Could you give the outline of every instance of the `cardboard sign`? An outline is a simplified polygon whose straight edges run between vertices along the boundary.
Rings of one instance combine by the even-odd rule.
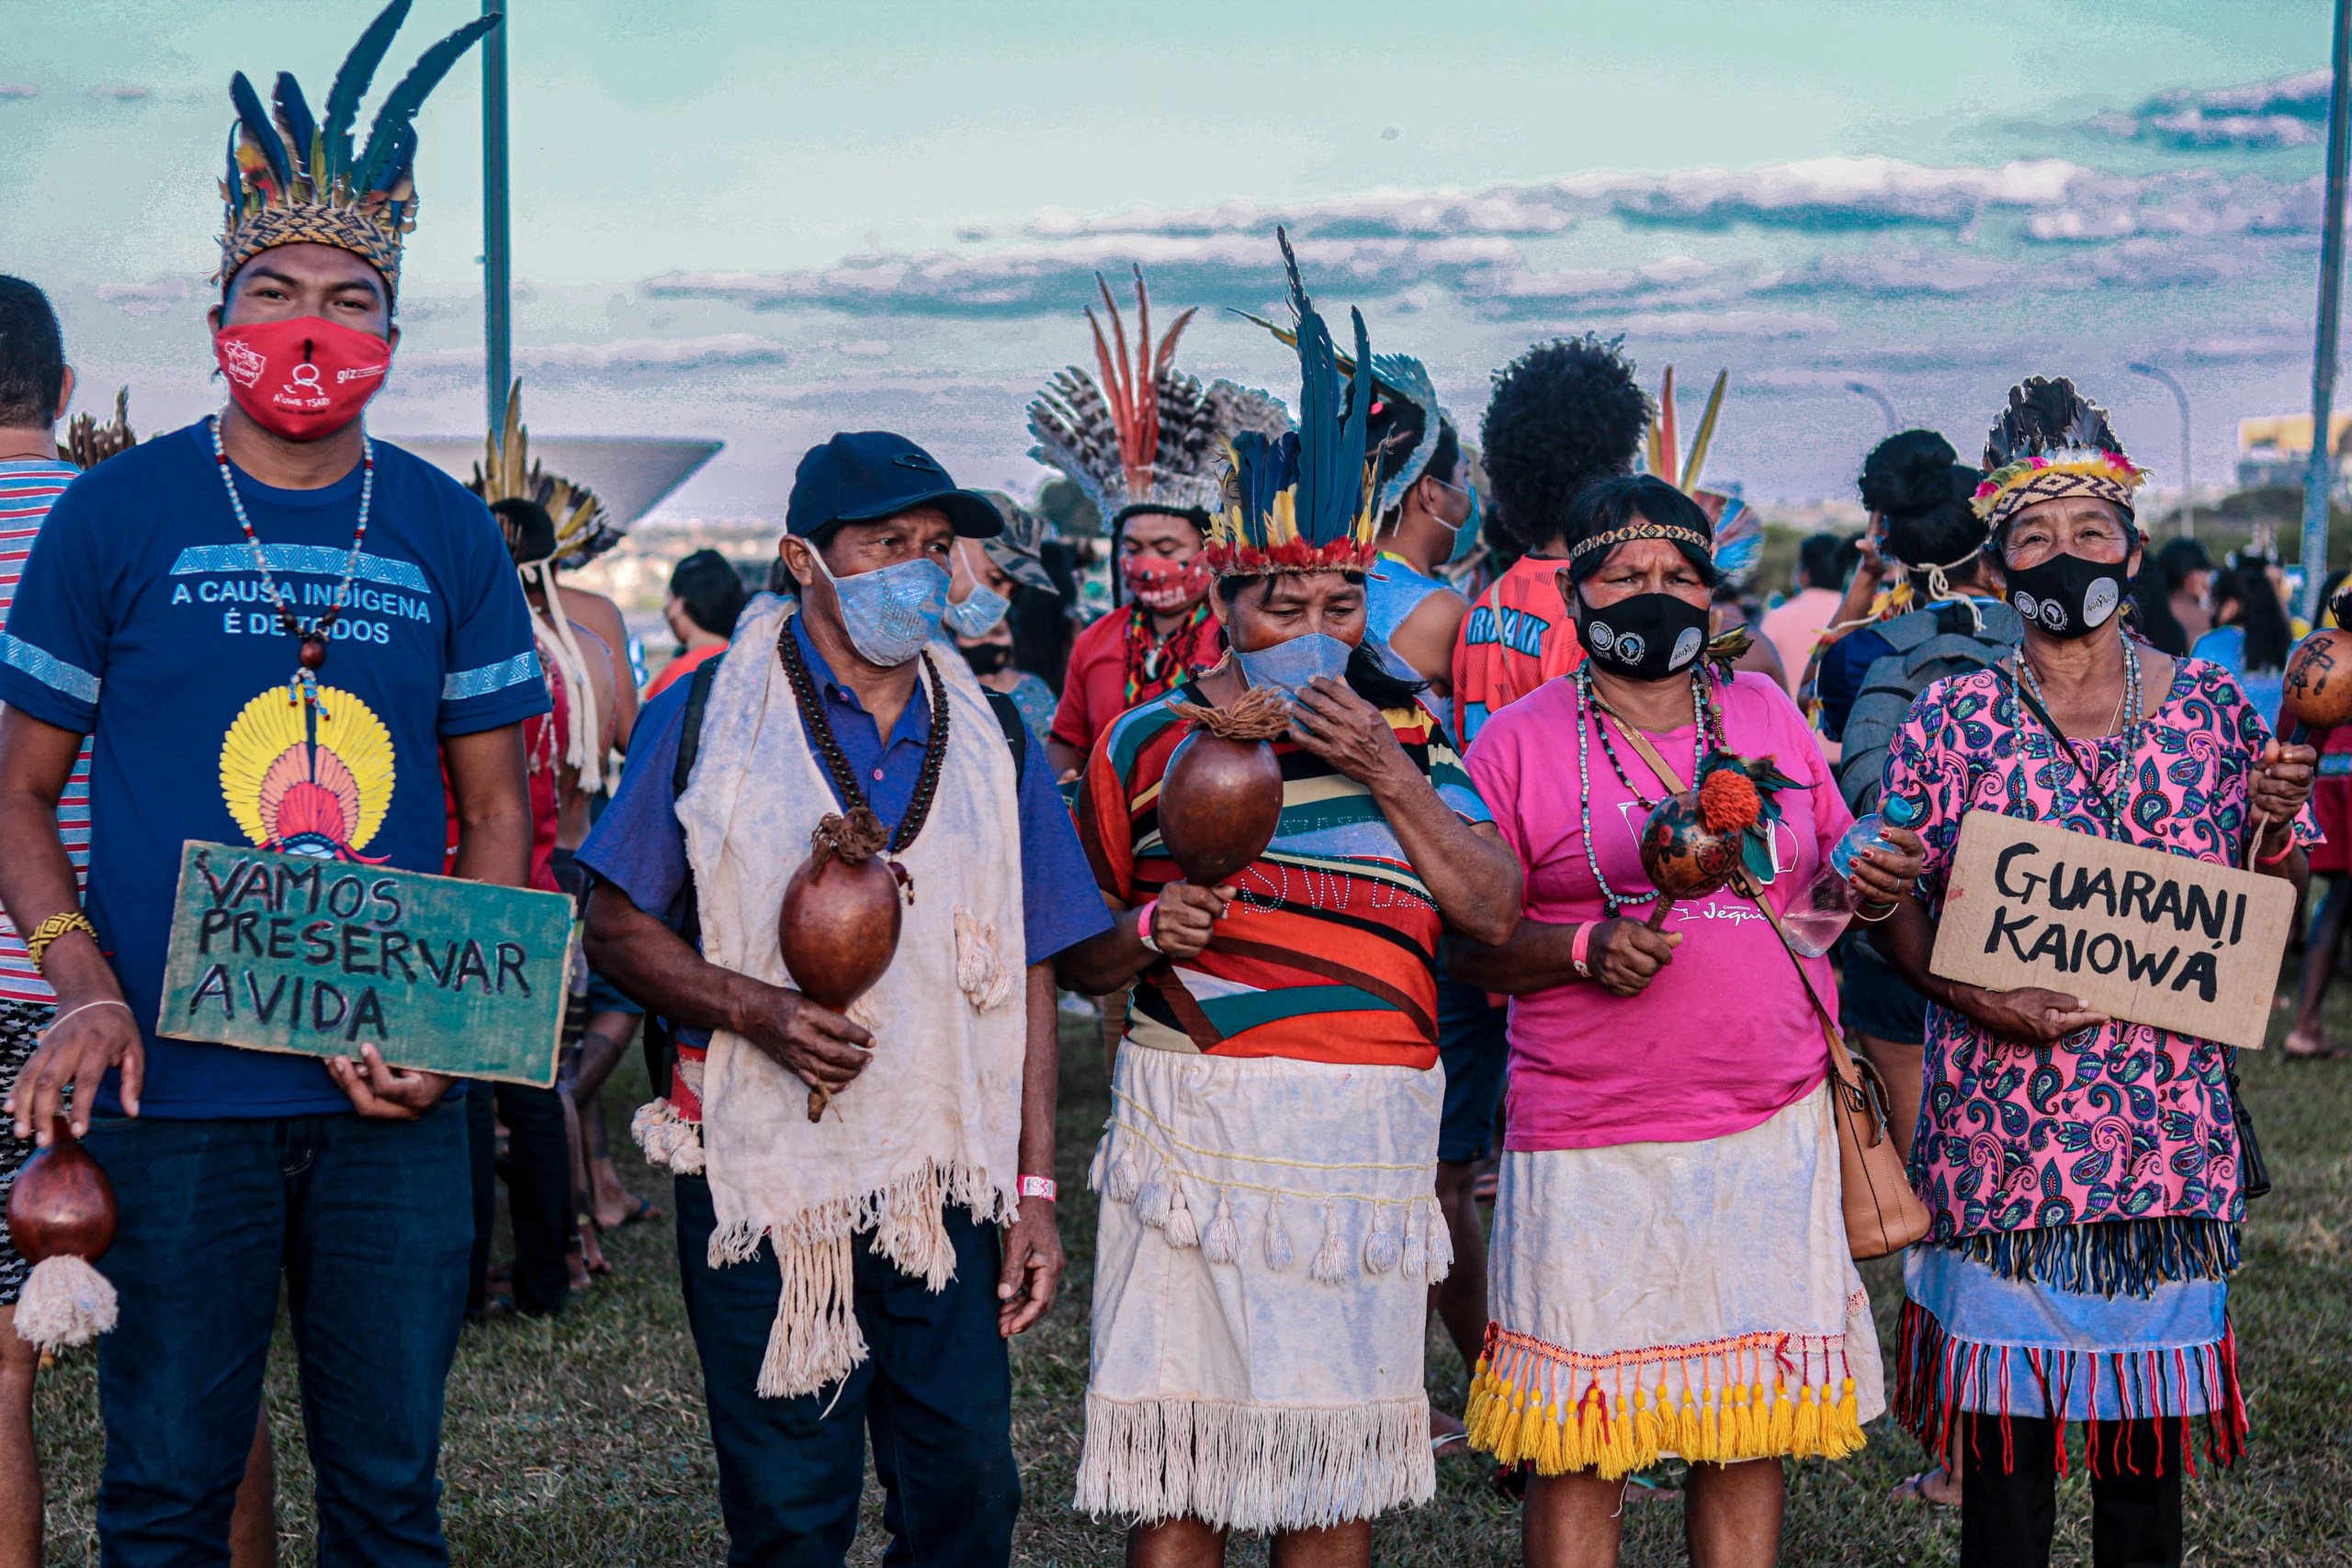
[[[2242,1047],[2261,1046],[2293,910],[2295,892],[2285,880],[1978,809],[1962,822],[1931,963],[1935,975],[1998,991],[2032,987],[2075,995],[2108,1015]]]
[[[353,1056],[371,1042],[392,1066],[547,1086],[553,1084],[570,972],[573,911],[570,898],[554,894],[223,844],[189,841],[185,845],[156,1032],[168,1037],[322,1057]]]

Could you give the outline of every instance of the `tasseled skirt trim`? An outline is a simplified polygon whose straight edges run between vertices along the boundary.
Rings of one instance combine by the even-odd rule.
[[[2226,1280],[2241,1263],[2241,1226],[2233,1222],[2186,1216],[2156,1217],[1976,1234],[1927,1245],[1944,1247],[2008,1280],[2041,1284],[2075,1294],[2152,1296],[2159,1286],[2188,1280]]]
[[[1894,1416],[1920,1442],[1932,1459],[1948,1461],[1963,1414],[1973,1412],[1999,1417],[2004,1472],[2014,1466],[2010,1420],[2019,1416],[2058,1421],[2086,1420],[2085,1456],[2092,1474],[2137,1473],[2149,1456],[2132,1453],[2126,1422],[2152,1420],[2157,1435],[2156,1473],[2163,1473],[2165,1429],[2174,1427],[2176,1450],[2193,1475],[2197,1462],[2192,1424],[2202,1415],[2207,1460],[2224,1468],[2244,1454],[2248,1423],[2238,1376],[2233,1326],[2210,1345],[2173,1348],[2075,1351],[1972,1342],[1951,1336],[1929,1311],[1906,1298],[1901,1318]],[[2056,1451],[2060,1476],[2068,1473],[2069,1461],[2063,1434]],[[2017,1397],[2021,1381],[2030,1396]]]
[[[1076,1506],[1082,1512],[1151,1521],[1190,1517],[1224,1529],[1274,1531],[1322,1529],[1429,1502],[1436,1488],[1426,1398],[1420,1395],[1327,1407],[1263,1406],[1203,1400],[1115,1401],[1088,1393],[1083,1449],[1077,1481]]]
[[[1842,1459],[1864,1446],[1845,1337],[1765,1332],[1698,1344],[1585,1355],[1491,1324],[1472,1383],[1466,1420],[1471,1444],[1510,1466],[1530,1461],[1543,1476],[1590,1470],[1613,1480],[1674,1453],[1694,1462],[1728,1463],[1779,1457]]]

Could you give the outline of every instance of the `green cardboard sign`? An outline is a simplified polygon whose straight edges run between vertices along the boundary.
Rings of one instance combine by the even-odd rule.
[[[545,1086],[554,1083],[570,971],[574,907],[561,895],[192,840],[185,844],[156,1032],[172,1038],[318,1056],[357,1055],[370,1043],[392,1066]]]

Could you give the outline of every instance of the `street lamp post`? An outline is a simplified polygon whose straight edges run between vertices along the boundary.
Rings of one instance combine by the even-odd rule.
[[[2301,558],[2303,572],[2302,615],[2311,623],[2318,620],[2320,591],[2325,576],[2329,502],[2333,490],[2332,404],[2336,369],[2338,326],[2344,253],[2344,228],[2347,155],[2352,85],[2352,0],[2335,0],[2333,33],[2333,79],[2325,185],[2319,302],[2314,347],[2312,440],[2305,480]]]
[[[2180,430],[2182,500],[2181,506],[2181,532],[2184,538],[2194,538],[2194,530],[2191,424],[2189,400],[2185,389],[2176,378],[2153,362],[2134,361],[2125,366],[2129,372],[2157,381],[2170,390],[2177,405]]]
[[[509,159],[506,90],[506,27],[503,24],[485,36],[482,51],[483,176],[483,268],[488,429],[502,430],[511,374],[511,248],[508,172]],[[484,16],[506,11],[510,0],[481,0]]]
[[[1881,411],[1886,422],[1886,433],[1893,435],[1900,427],[1900,419],[1896,409],[1890,398],[1875,386],[1858,379],[1851,379],[1844,383],[1845,389],[1874,403]]]

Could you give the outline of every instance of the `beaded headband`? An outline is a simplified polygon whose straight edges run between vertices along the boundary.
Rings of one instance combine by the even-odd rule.
[[[1568,558],[1572,562],[1596,551],[1611,548],[1620,544],[1646,539],[1660,539],[1690,547],[1703,553],[1711,552],[1713,542],[1707,536],[1688,527],[1645,522],[1627,525],[1581,540],[1570,549]]]

